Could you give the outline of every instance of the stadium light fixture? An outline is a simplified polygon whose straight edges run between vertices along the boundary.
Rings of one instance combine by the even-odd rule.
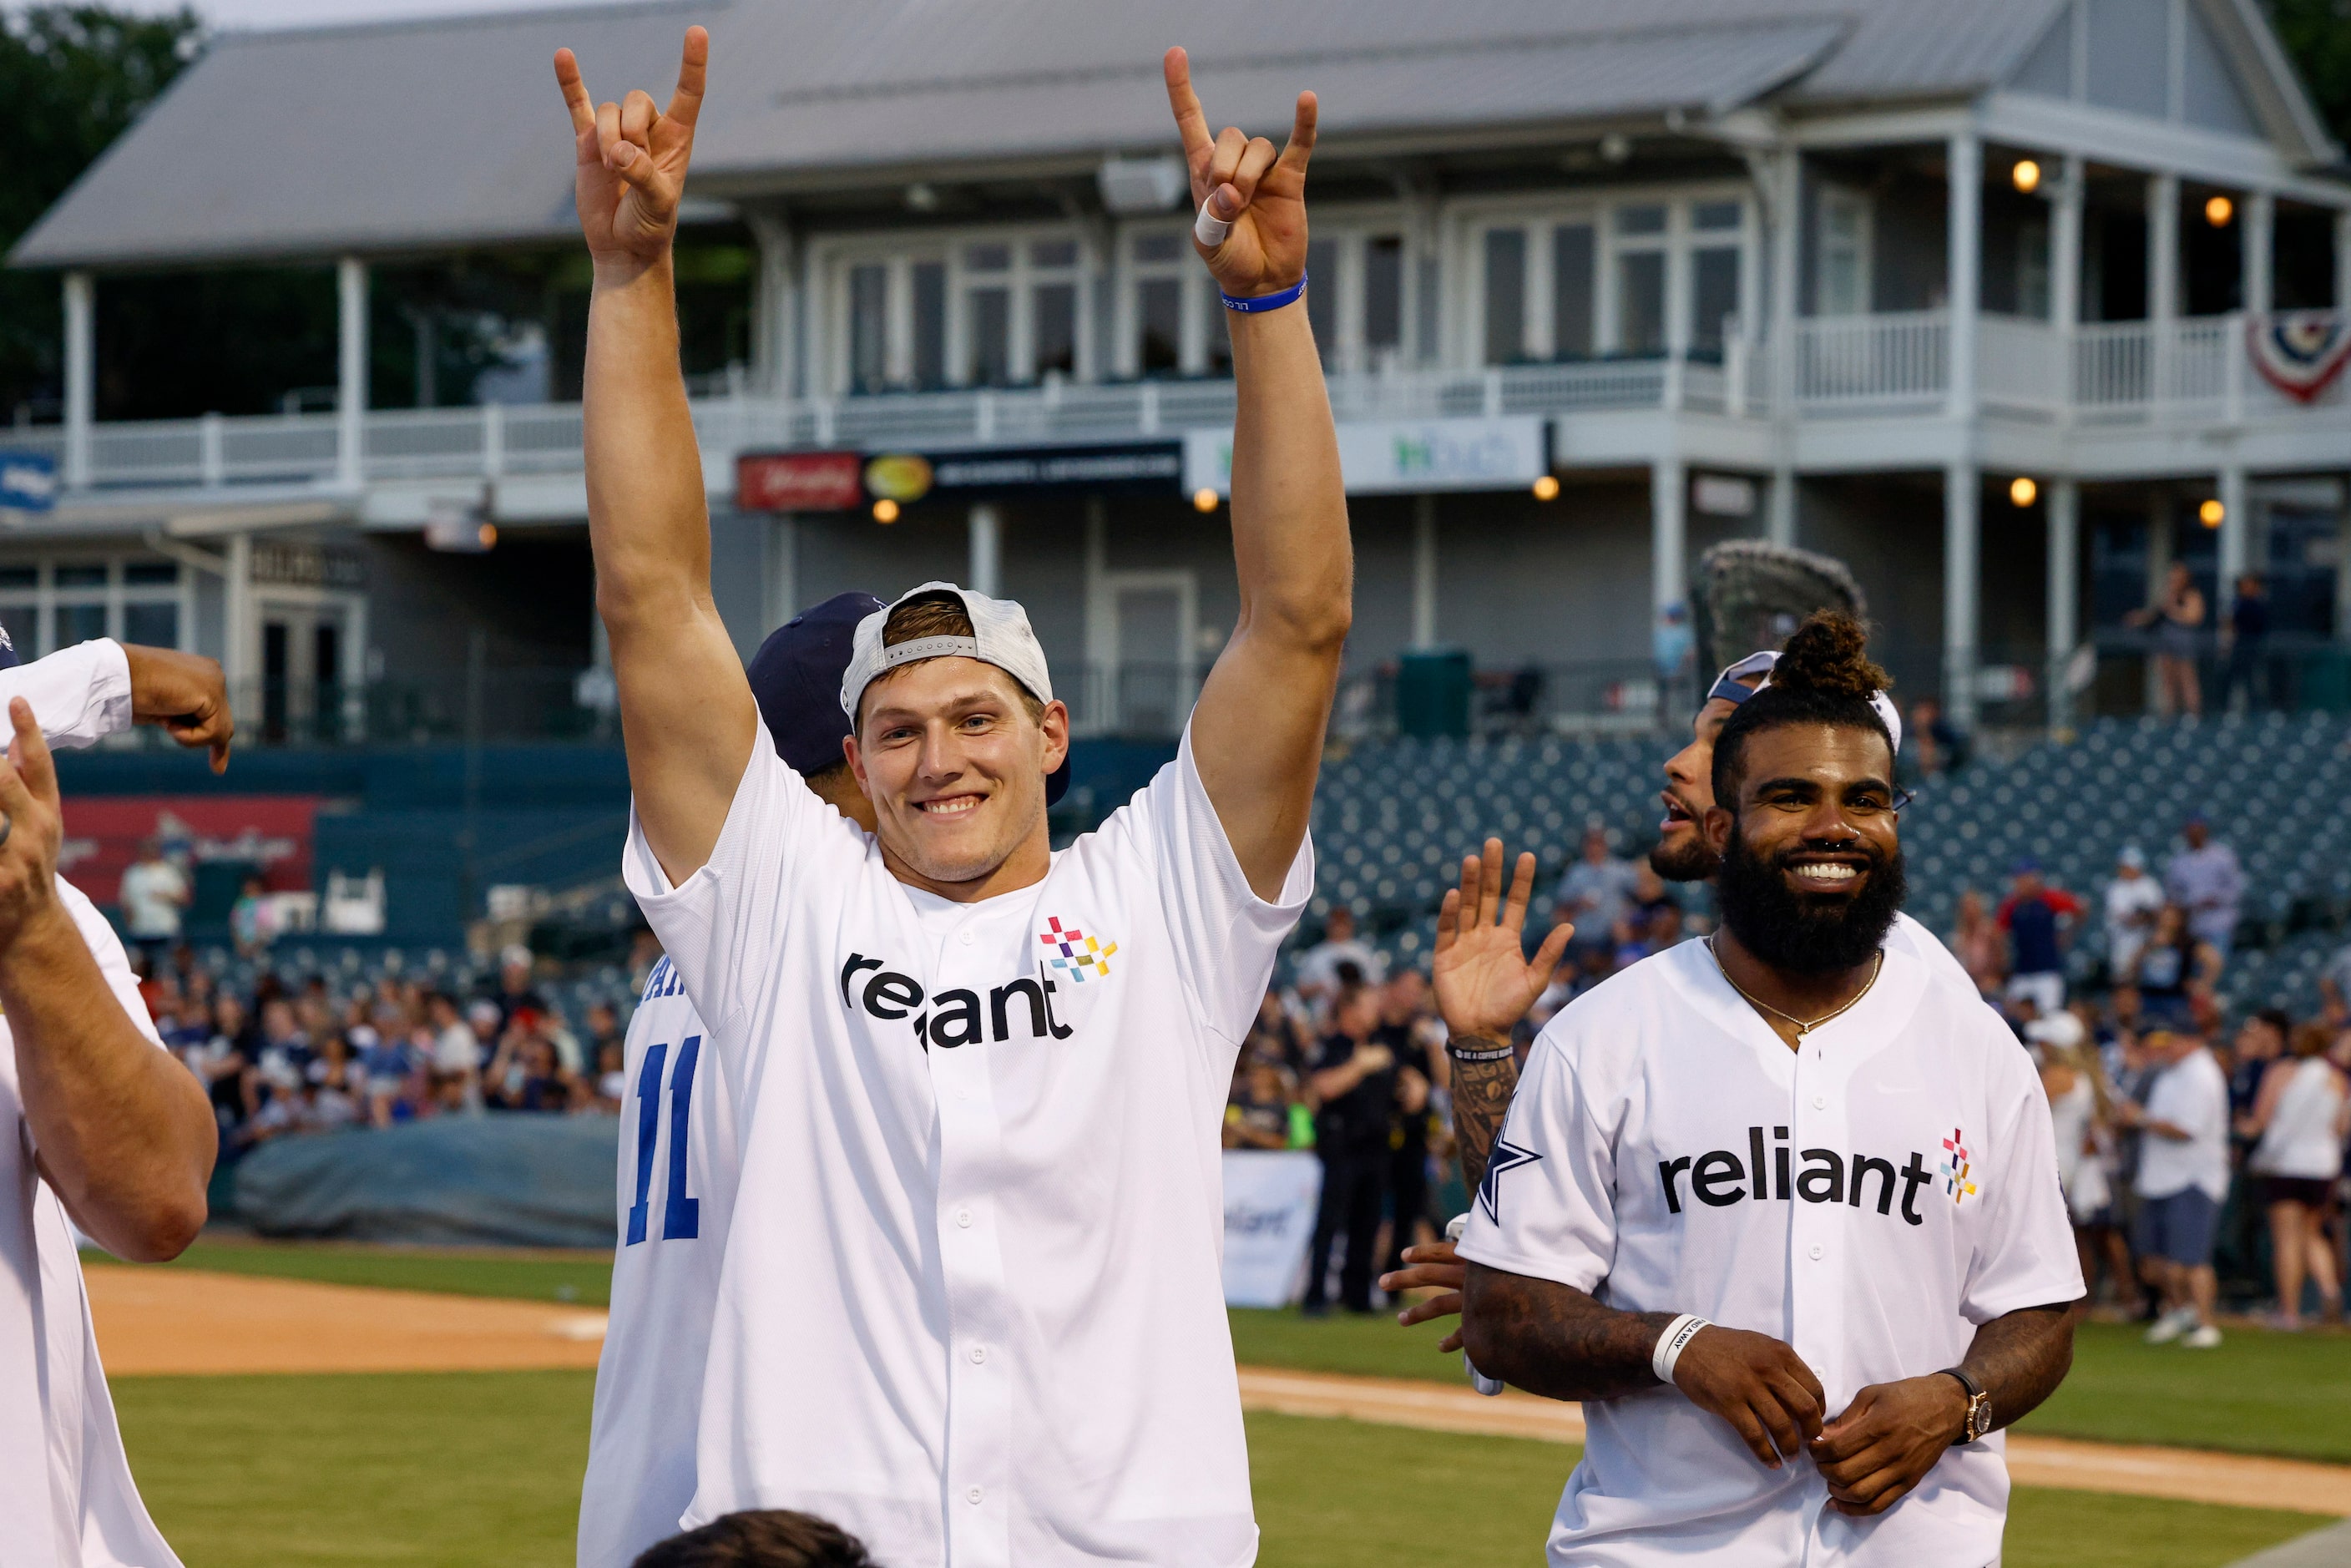
[[[1547,502],[1555,499],[1560,493],[1561,486],[1556,476],[1550,474],[1545,474],[1538,476],[1532,483],[1532,494],[1538,501]]]
[[[1196,511],[1205,514],[1215,511],[1220,498],[1213,488],[1203,486],[1193,494],[1192,502]]]
[[[2225,227],[2231,223],[2234,214],[2234,206],[2231,199],[2224,195],[2216,194],[2210,197],[2204,205],[2204,214],[2209,224],[2215,228]]]
[[[2021,159],[2012,166],[2011,174],[2012,184],[2019,193],[2029,194],[2038,189],[2042,182],[2043,172],[2041,165],[2032,159]]]
[[[2208,498],[2199,505],[2197,517],[2205,528],[2218,528],[2225,519],[2226,510],[2222,502],[2217,498]]]
[[[872,508],[872,515],[876,522],[884,525],[894,523],[900,516],[900,507],[896,501],[887,497],[875,500]]]
[[[2029,476],[2021,476],[2012,480],[2009,489],[2010,497],[2013,505],[2021,508],[2032,507],[2037,498],[2038,490],[2036,482]]]

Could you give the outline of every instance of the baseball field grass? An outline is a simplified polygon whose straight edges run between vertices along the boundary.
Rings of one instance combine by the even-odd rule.
[[[593,1377],[586,1372],[121,1378],[113,1389],[134,1469],[152,1510],[190,1568],[335,1568],[360,1563],[392,1568],[559,1568],[569,1563]],[[1574,1450],[1550,1443],[1415,1431],[1343,1421],[1253,1414],[1249,1427],[1265,1568],[1422,1568],[1431,1561],[1481,1564],[1537,1563],[1541,1541]],[[2024,1490],[2016,1496],[2005,1562],[2012,1568],[2213,1568],[2326,1522],[2303,1514]]]
[[[2055,1396],[2021,1427],[2025,1431],[2104,1441],[2161,1444],[2351,1464],[2351,1336],[2336,1330],[2287,1335],[2252,1328],[2231,1329],[2218,1351],[2146,1346],[2130,1325],[2088,1322],[2077,1335],[2075,1366]],[[610,1259],[595,1254],[507,1254],[486,1251],[257,1243],[207,1239],[192,1248],[175,1266],[350,1284],[599,1305],[609,1301]],[[1444,1324],[1402,1330],[1386,1314],[1309,1320],[1297,1312],[1236,1310],[1230,1314],[1237,1358],[1247,1365],[1459,1383],[1459,1358],[1437,1352]]]

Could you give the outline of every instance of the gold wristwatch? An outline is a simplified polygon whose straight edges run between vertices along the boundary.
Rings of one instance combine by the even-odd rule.
[[[1971,1375],[1958,1367],[1943,1368],[1942,1375],[1951,1376],[1960,1384],[1968,1397],[1964,1432],[1960,1441],[1970,1443],[1977,1442],[1992,1429],[1993,1420],[1990,1396]]]

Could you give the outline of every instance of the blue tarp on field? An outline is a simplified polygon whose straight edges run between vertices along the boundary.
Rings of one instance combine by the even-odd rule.
[[[474,1117],[446,1116],[385,1128],[283,1138],[259,1146],[235,1168],[235,1216],[264,1236],[445,1245],[505,1245],[610,1249],[615,1242],[614,1187],[618,1123],[614,1117],[516,1113]]]

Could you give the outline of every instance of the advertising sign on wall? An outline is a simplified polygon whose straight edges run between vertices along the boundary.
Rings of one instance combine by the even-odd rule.
[[[737,510],[789,512],[856,509],[863,504],[862,458],[853,451],[810,453],[745,454],[737,458]]]
[[[1225,1212],[1223,1281],[1226,1301],[1231,1306],[1280,1308],[1294,1302],[1302,1292],[1306,1263],[1320,1197],[1322,1165],[1314,1153],[1303,1151],[1227,1150],[1222,1156]]]
[[[136,857],[141,841],[152,836],[162,840],[166,852],[190,867],[222,862],[261,866],[269,891],[296,891],[310,887],[317,796],[134,796],[69,798],[65,803],[65,834],[59,859],[60,871],[78,887],[100,905],[117,903],[121,874]]]
[[[1341,423],[1336,428],[1345,489],[1351,494],[1409,493],[1514,489],[1530,484],[1549,468],[1546,423],[1537,415]],[[1232,434],[1228,430],[1188,432],[1185,439],[1184,488],[1187,494],[1205,489],[1229,496]]]

